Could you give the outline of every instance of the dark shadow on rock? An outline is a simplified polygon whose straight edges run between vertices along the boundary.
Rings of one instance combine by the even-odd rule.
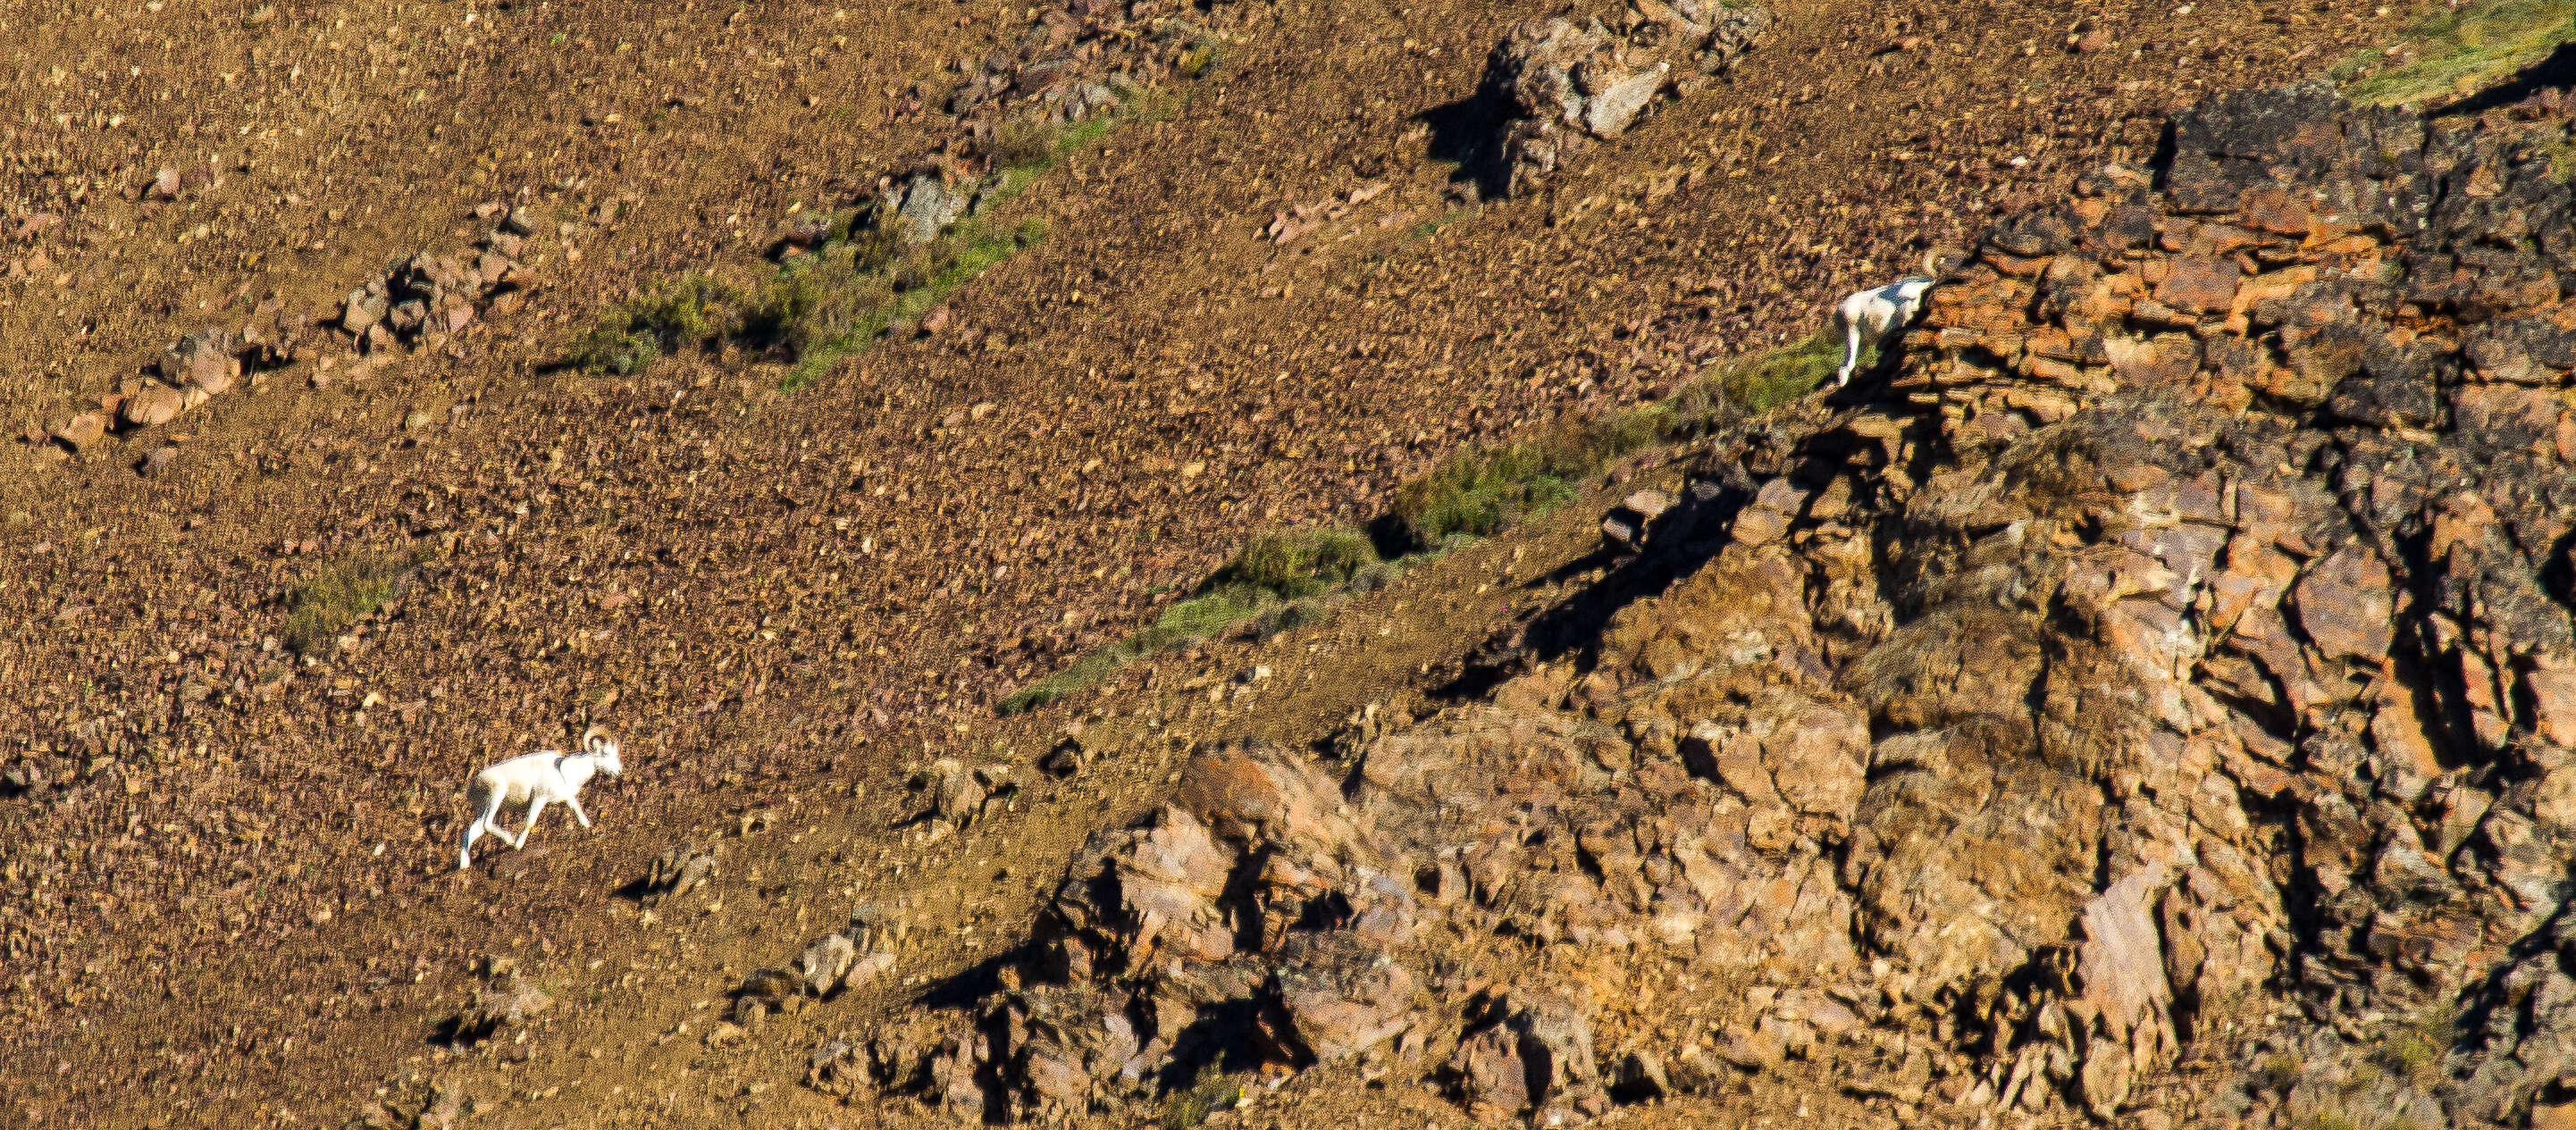
[[[2158,191],[2166,191],[2167,179],[2179,150],[2179,132],[2174,120],[2168,119],[2160,131],[2156,147],[2149,159],[2147,166],[2153,188]]]
[[[1644,527],[1642,552],[1629,553],[1607,544],[1530,584],[1562,583],[1594,569],[1609,568],[1604,577],[1565,602],[1550,607],[1471,654],[1459,675],[1432,691],[1433,697],[1452,702],[1472,701],[1531,665],[1553,661],[1592,645],[1622,608],[1665,591],[1677,580],[1698,569],[1724,546],[1733,517],[1754,497],[1754,484],[1741,468],[1730,464],[1705,498],[1686,487],[1682,502]]]
[[[1414,118],[1431,129],[1427,157],[1456,166],[1451,182],[1472,184],[1481,199],[1499,199],[1508,192],[1509,171],[1502,159],[1503,128],[1515,117],[1515,107],[1488,82],[1471,96],[1434,107],[1419,114]]]
[[[1002,991],[1001,971],[1008,968],[1035,969],[1039,955],[1032,944],[1025,943],[989,957],[957,973],[929,982],[913,999],[922,1008],[968,1010]]]
[[[439,1021],[433,1026],[427,1038],[429,1045],[462,1051],[469,1045],[461,1038],[466,1035],[462,1015],[453,1015]]]
[[[1258,1037],[1259,1001],[1239,998],[1201,1007],[1192,1021],[1172,1035],[1172,1048],[1155,1074],[1155,1092],[1164,1096],[1189,1090],[1201,1074],[1211,1068],[1221,1074],[1231,1075],[1258,1069],[1264,1061]]]
[[[2539,575],[2544,591],[2553,594],[2562,605],[2576,608],[2576,531],[2571,531],[2561,538],[2542,564]]]

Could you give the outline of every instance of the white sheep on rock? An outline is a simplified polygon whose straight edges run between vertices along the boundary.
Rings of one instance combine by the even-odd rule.
[[[582,828],[592,826],[576,795],[583,785],[600,771],[613,778],[622,775],[619,744],[599,726],[592,726],[582,735],[582,752],[570,753],[548,750],[507,759],[479,771],[468,786],[469,807],[477,812],[465,831],[459,855],[459,870],[471,868],[471,847],[487,830],[519,849],[547,804],[561,802],[570,808]],[[526,804],[526,824],[515,838],[499,827],[497,818],[504,804]]]
[[[1836,387],[1844,386],[1856,370],[1865,347],[1883,351],[1919,315],[1924,294],[1935,284],[1946,256],[1956,252],[1936,246],[1925,252],[1922,273],[1901,278],[1893,283],[1851,294],[1839,303],[1832,317],[1831,333],[1843,341],[1846,355],[1836,375]]]
[[[1838,304],[1833,316],[1833,332],[1844,340],[1846,355],[1836,375],[1836,387],[1845,386],[1857,367],[1865,345],[1881,350],[1911,323],[1920,310],[1922,295],[1933,285],[1934,279],[1911,275],[1887,285],[1854,293]]]

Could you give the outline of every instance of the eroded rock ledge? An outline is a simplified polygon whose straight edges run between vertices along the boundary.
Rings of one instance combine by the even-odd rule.
[[[1904,1114],[1968,1123],[2005,1109],[2257,1125],[2521,1125],[2563,1113],[2576,1024],[2561,907],[2576,839],[2576,389],[2575,206],[2516,125],[2358,110],[2306,88],[2229,97],[2181,116],[2164,167],[2090,175],[2070,201],[2007,221],[1941,286],[1876,398],[1793,433],[1774,428],[1721,444],[1636,564],[1679,579],[1611,616],[1573,660],[1530,658],[1486,699],[1345,743],[1346,761],[1242,744],[1198,750],[1171,805],[1143,826],[1098,835],[1072,863],[1020,962],[972,1009],[826,1043],[812,1063],[818,1086],[914,1093],[973,1118],[1029,1118],[1121,1108],[1187,1082],[1205,1066],[1356,1064],[1359,1076],[1432,1080],[1478,1116],[1562,1125],[1665,1094],[1721,1092],[1761,1072],[1799,1072]]]

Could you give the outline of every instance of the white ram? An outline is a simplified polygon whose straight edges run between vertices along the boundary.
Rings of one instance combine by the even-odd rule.
[[[582,736],[582,752],[568,754],[550,749],[508,759],[481,770],[468,786],[469,807],[477,813],[465,830],[459,856],[459,870],[471,868],[471,847],[488,830],[517,848],[522,846],[547,804],[559,802],[568,806],[584,829],[592,825],[578,800],[579,789],[600,771],[613,778],[622,775],[619,744],[599,726],[591,726]],[[523,830],[513,838],[496,823],[504,804],[525,804],[528,812]]]

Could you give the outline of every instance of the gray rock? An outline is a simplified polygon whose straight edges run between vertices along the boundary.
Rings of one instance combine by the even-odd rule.
[[[845,976],[858,959],[857,948],[849,938],[840,933],[828,934],[811,944],[797,960],[796,967],[802,978],[805,991],[815,997],[827,996],[841,985]]]
[[[894,211],[897,238],[904,246],[920,246],[935,240],[966,211],[970,199],[950,185],[940,173],[933,169],[914,173],[905,183]]]
[[[1621,79],[1587,99],[1582,109],[1582,121],[1585,129],[1597,137],[1607,139],[1618,137],[1629,128],[1662,87],[1669,69],[1668,64],[1658,63],[1651,70]]]
[[[656,903],[682,895],[705,884],[717,874],[717,860],[712,852],[681,844],[668,849],[655,859],[642,884],[642,898],[649,903]]]
[[[344,310],[340,323],[342,329],[353,335],[363,334],[386,318],[390,310],[390,301],[380,283],[351,291],[344,302]]]

